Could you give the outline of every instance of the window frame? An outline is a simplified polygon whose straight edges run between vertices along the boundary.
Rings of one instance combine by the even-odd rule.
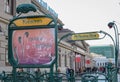
[[[7,13],[14,16],[16,12],[16,0],[5,0],[4,5],[5,5],[4,8],[5,13]]]

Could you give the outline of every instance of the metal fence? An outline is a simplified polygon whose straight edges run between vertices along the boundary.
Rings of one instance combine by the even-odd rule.
[[[101,73],[82,73],[78,76],[73,75],[71,74],[68,78],[67,74],[61,73],[53,73],[52,77],[50,73],[46,73],[42,74],[36,72],[35,74],[31,74],[26,72],[18,72],[16,75],[17,82],[99,82],[102,80],[102,82],[108,82],[108,78],[105,74]],[[14,82],[13,74],[11,73],[4,72],[2,73],[1,74],[0,78],[1,82]],[[105,78],[100,78],[98,77],[102,76]],[[52,81],[51,80],[52,78]]]

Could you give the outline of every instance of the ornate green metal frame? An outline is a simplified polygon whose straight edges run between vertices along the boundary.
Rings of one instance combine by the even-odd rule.
[[[50,16],[27,16],[23,17],[17,17],[10,21],[9,25],[8,26],[8,59],[10,63],[13,67],[14,82],[16,82],[16,78],[15,80],[16,76],[16,68],[38,68],[36,67],[43,68],[50,68],[50,72],[52,76],[53,72],[53,68],[55,63],[56,65],[57,59],[57,50],[58,52],[57,48],[58,50],[57,45],[57,32],[58,28],[57,25],[57,21],[53,18]],[[54,34],[55,40],[55,59],[49,64],[29,64],[31,65],[18,64],[17,61],[16,62],[13,56],[12,45],[13,47],[12,42],[12,40],[13,36],[12,36],[14,31],[21,30],[26,30],[33,29],[31,30],[36,29],[43,29],[44,27],[45,29],[48,28],[53,28],[54,30],[54,32],[55,36]],[[40,24],[33,26],[35,25],[29,26],[30,25],[26,26],[22,25],[24,26],[17,26],[15,23],[15,21],[24,19],[28,19],[28,18],[32,19],[33,18],[48,18],[52,20],[46,25],[38,25]]]

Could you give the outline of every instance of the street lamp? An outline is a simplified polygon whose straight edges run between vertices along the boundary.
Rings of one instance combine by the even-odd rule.
[[[119,35],[117,25],[116,26],[115,21],[108,23],[108,27],[111,29],[112,28],[114,28],[115,34],[115,66],[118,67],[118,61],[119,49]]]
[[[108,67],[107,65],[108,71],[108,73],[107,74],[109,78],[109,81],[107,82],[115,81],[113,82],[118,82],[117,75],[118,66],[118,62],[119,48],[119,35],[117,25],[115,23],[115,21],[113,22],[108,23],[108,27],[111,29],[112,28],[114,28],[115,36],[115,38],[114,38],[109,34],[103,31],[99,31],[99,33],[102,33],[106,35],[103,37],[101,37],[103,38],[107,35],[111,38],[114,44],[115,48],[115,68],[113,68],[111,63],[109,63]],[[112,76],[116,77],[114,78],[112,78]],[[113,75],[113,74],[114,74],[115,75]],[[100,38],[100,39],[101,39],[101,38]]]
[[[118,82],[117,75],[118,64],[118,60],[119,50],[119,35],[117,25],[116,26],[115,21],[108,23],[108,27],[110,28],[114,28],[115,34],[115,72],[116,70],[115,74],[116,72],[115,77],[115,82]],[[113,69],[113,71],[114,71],[114,70]]]

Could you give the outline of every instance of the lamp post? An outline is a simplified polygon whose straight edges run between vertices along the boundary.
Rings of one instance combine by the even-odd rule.
[[[117,25],[116,26],[115,22],[112,22],[108,23],[108,25],[109,28],[114,28],[115,34],[115,67],[118,67],[118,61],[119,49],[119,35]]]
[[[119,35],[117,26],[114,21],[109,23],[108,24],[109,29],[110,28],[114,28],[115,34],[115,82],[118,82],[117,75],[118,64],[118,60],[119,50]]]
[[[103,31],[98,32],[101,33],[105,34],[105,36],[101,38],[100,39],[104,38],[107,34],[112,40],[114,44],[115,48],[115,66],[113,69],[112,64],[113,63],[109,63],[107,67],[108,72],[107,75],[109,79],[108,78],[108,82],[112,82],[110,81],[114,82],[118,82],[117,76],[118,66],[118,62],[119,48],[119,35],[117,25],[116,26],[115,22],[112,22],[108,23],[108,25],[109,28],[114,28],[115,36],[114,38],[109,34]],[[113,77],[113,78],[112,79],[112,77]]]

